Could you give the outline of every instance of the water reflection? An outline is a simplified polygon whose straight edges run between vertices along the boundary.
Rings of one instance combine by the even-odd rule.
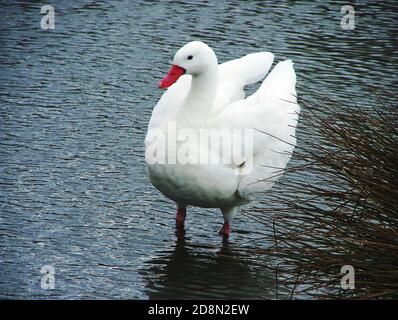
[[[184,234],[179,233],[177,237],[174,247],[167,251],[160,252],[158,256],[145,264],[145,270],[141,271],[146,282],[146,293],[150,299],[254,299],[275,299],[275,274],[272,270],[260,265],[253,257],[234,244],[224,241],[218,248],[205,245],[197,245],[187,239]]]

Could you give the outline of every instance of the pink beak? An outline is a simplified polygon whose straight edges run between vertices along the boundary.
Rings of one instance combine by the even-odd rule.
[[[179,77],[185,73],[186,71],[185,69],[181,67],[173,64],[170,70],[163,80],[160,81],[158,85],[159,88],[167,88],[169,87],[177,81]]]

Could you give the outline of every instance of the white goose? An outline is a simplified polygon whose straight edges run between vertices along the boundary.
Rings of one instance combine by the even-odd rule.
[[[187,205],[211,208],[220,208],[224,218],[224,224],[219,233],[227,238],[230,233],[230,222],[239,206],[253,199],[254,195],[270,189],[286,167],[296,143],[295,132],[300,108],[297,103],[295,87],[296,77],[291,60],[279,62],[254,94],[245,99],[244,86],[262,80],[268,72],[273,62],[273,54],[268,52],[254,53],[219,65],[214,51],[203,42],[193,41],[184,46],[175,54],[170,72],[159,84],[159,88],[168,88],[154,109],[148,128],[146,140],[146,159],[149,176],[153,185],[167,197],[175,201],[177,206],[176,224],[177,228],[184,228]],[[239,162],[213,162],[177,161],[171,155],[179,153],[183,147],[182,154],[192,156],[215,154],[218,159],[222,158],[220,150],[208,145],[204,146],[194,139],[181,139],[181,134],[188,131],[198,133],[204,129],[225,130],[235,134],[236,130],[251,130],[251,153],[240,158]],[[234,152],[248,142],[228,139]],[[154,161],[154,155],[159,156],[160,152],[166,155],[165,161]],[[167,139],[160,144],[154,141],[159,142],[160,134]]]

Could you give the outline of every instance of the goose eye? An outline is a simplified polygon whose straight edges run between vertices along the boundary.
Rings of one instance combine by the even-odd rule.
[[[190,54],[187,58],[188,60],[192,60],[193,58],[192,54],[191,56]]]

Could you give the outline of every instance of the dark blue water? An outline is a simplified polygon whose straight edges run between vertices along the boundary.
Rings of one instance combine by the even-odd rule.
[[[174,228],[175,206],[152,187],[146,175],[143,143],[152,108],[163,93],[155,86],[167,70],[175,51],[190,40],[203,40],[213,48],[221,62],[255,51],[272,51],[278,60],[293,58],[298,78],[297,89],[299,95],[310,97],[314,92],[369,105],[375,102],[367,90],[370,85],[393,91],[397,85],[397,17],[394,6],[376,1],[362,1],[356,6],[355,30],[342,30],[340,8],[346,2],[302,1],[55,1],[55,29],[44,31],[40,27],[42,1],[1,1],[0,46],[0,298],[120,298],[124,299],[177,298],[277,298],[275,272],[265,257],[257,253],[256,248],[265,248],[271,244],[261,240],[264,233],[271,232],[255,221],[241,215],[234,220],[232,239],[224,245],[217,233],[222,223],[222,216],[217,210],[189,209],[185,237],[177,237]],[[40,270],[45,264],[55,268],[54,290],[42,290]],[[258,203],[245,207],[247,213]]]

